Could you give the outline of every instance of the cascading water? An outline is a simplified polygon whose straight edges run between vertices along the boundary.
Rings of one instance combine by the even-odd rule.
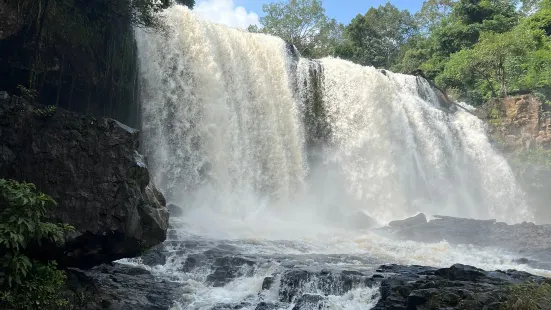
[[[453,114],[441,110],[435,93],[424,79],[387,72],[383,74],[371,67],[363,67],[337,59],[323,59],[322,63],[324,70],[324,104],[332,132],[333,160],[338,161],[351,193],[358,199],[358,206],[377,218],[388,220],[405,217],[417,212],[483,219],[491,218],[513,223],[530,217],[523,200],[523,196],[506,161],[492,149],[485,135],[482,123],[475,117],[461,110]]]
[[[185,216],[171,219],[173,228],[167,247],[175,251],[166,264],[152,269],[159,275],[181,282],[186,292],[177,303],[183,309],[208,309],[238,306],[244,309],[254,309],[263,302],[270,302],[276,308],[286,309],[301,302],[301,294],[323,294],[325,309],[364,309],[376,301],[377,290],[360,281],[344,291],[337,281],[329,286],[322,272],[300,282],[300,295],[288,282],[286,269],[307,265],[313,268],[353,268],[367,272],[380,263],[411,263],[446,266],[460,261],[490,268],[515,266],[511,258],[496,258],[495,253],[473,248],[453,247],[446,243],[432,244],[392,241],[366,231],[351,231],[341,221],[359,211],[370,215],[382,223],[412,215],[418,212],[514,222],[532,219],[507,162],[491,148],[481,121],[463,110],[452,112],[441,106],[437,95],[426,81],[415,77],[380,71],[331,58],[313,61],[293,56],[283,41],[271,36],[250,33],[198,20],[189,9],[175,5],[163,13],[168,30],[159,34],[136,29],[141,74],[143,147],[154,181],[166,194],[168,201],[185,208]],[[267,277],[276,283],[263,289]]]
[[[166,13],[170,28],[168,34],[157,35],[140,32],[138,38],[144,92],[142,113],[145,150],[156,181],[172,201],[182,201],[191,206],[212,204],[221,210],[244,211],[247,203],[256,204],[264,197],[275,203],[293,203],[302,195],[318,196],[322,194],[317,187],[321,174],[315,169],[337,171],[328,177],[332,184],[336,177],[346,190],[337,201],[325,201],[344,209],[342,196],[350,197],[345,201],[383,221],[400,218],[420,212],[476,218],[491,218],[511,222],[529,219],[522,195],[505,160],[493,150],[485,136],[483,126],[474,116],[462,111],[451,114],[440,110],[435,94],[426,81],[414,77],[379,71],[336,59],[323,59],[318,62],[292,58],[282,40],[269,36],[249,33],[199,21],[185,8],[173,8]],[[308,151],[319,155],[308,161]]]
[[[292,193],[300,191],[305,175],[303,137],[293,94],[289,87],[288,68],[290,64],[285,56],[285,44],[280,40],[269,36],[248,34],[238,31],[232,31],[218,25],[197,22],[187,10],[181,8],[167,11],[172,34],[166,36],[139,34],[140,64],[144,79],[144,103],[142,113],[145,148],[155,179],[168,194],[169,199],[179,199],[188,201],[200,192],[207,193],[197,198],[200,204],[206,204],[205,199],[214,204],[225,204],[219,208],[229,209],[233,203],[227,198],[236,197],[235,205],[242,205],[246,195],[256,193],[277,199],[290,197]],[[224,196],[222,201],[209,199]]]

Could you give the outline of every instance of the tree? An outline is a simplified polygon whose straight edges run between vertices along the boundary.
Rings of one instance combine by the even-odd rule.
[[[427,0],[423,2],[421,10],[415,14],[415,18],[418,25],[423,33],[429,33],[431,28],[432,28],[439,24],[443,18],[447,17],[452,11],[453,6],[456,2],[456,0]]]
[[[476,89],[478,94],[482,95],[483,99],[500,96],[506,96],[524,73],[522,69],[523,64],[527,63],[527,57],[536,50],[541,33],[531,31],[525,27],[519,27],[513,31],[502,33],[487,32],[482,34],[480,40],[473,48],[462,50],[452,55],[438,81],[449,87],[455,87],[463,90]],[[462,95],[467,95],[464,90]]]
[[[455,1],[433,0],[428,0],[420,13],[416,15],[416,20],[420,25],[422,37],[412,37],[412,41],[403,46],[399,59],[394,69],[407,73],[411,72],[414,66],[422,70],[428,78],[438,81],[447,80],[438,76],[442,73],[451,55],[460,51],[472,48],[479,41],[481,33],[486,32],[502,33],[510,31],[518,22],[520,16],[516,11],[515,0],[459,0]],[[438,23],[430,23],[431,16],[437,19]],[[440,87],[447,87],[441,83]]]
[[[521,12],[526,15],[530,15],[537,11],[537,10],[539,6],[542,1],[540,0],[524,0],[522,1]]]
[[[400,53],[400,49],[417,30],[413,16],[406,10],[401,11],[392,4],[388,3],[386,5],[369,9],[365,15],[357,15],[345,29],[344,34],[344,42],[337,50],[337,55],[343,58],[352,60],[363,65],[370,65],[383,68],[390,68],[396,61]]]
[[[272,3],[263,5],[263,10],[266,15],[260,18],[260,28],[255,25],[249,26],[249,31],[254,32],[259,32],[277,36],[288,42],[292,43],[298,50],[302,56],[311,58],[322,57],[331,54],[334,46],[340,41],[342,29],[342,26],[333,19],[328,18],[325,13],[321,0],[292,0],[287,3],[283,2]]]

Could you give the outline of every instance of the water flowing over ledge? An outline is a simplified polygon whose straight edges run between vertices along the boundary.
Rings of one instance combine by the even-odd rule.
[[[176,5],[163,13],[169,30],[164,34],[136,30],[141,75],[143,148],[154,179],[180,214],[173,213],[169,241],[144,260],[125,264],[145,263],[154,275],[179,285],[177,305],[183,309],[308,309],[322,305],[328,309],[371,309],[384,300],[378,288],[376,269],[382,264],[420,264],[446,268],[455,263],[472,264],[488,270],[514,268],[547,275],[547,271],[517,263],[517,256],[504,250],[449,243],[445,240],[429,243],[409,241],[365,229],[419,213],[487,219],[516,223],[533,218],[508,164],[490,145],[483,122],[464,110],[452,111],[440,103],[438,95],[424,79],[360,66],[343,60],[330,58],[311,60],[298,57],[289,45],[275,37],[251,33],[201,21],[188,9]]]
[[[383,223],[420,212],[513,222],[533,219],[507,162],[491,148],[480,120],[464,111],[448,112],[440,106],[436,95],[425,80],[416,77],[380,71],[341,60],[329,58],[314,61],[293,57],[282,40],[267,35],[253,34],[198,20],[189,9],[176,5],[164,13],[169,28],[166,34],[156,34],[137,29],[140,66],[142,74],[142,121],[145,149],[155,180],[167,194],[168,200],[191,209],[208,209],[242,218],[270,209],[283,214],[299,212],[313,213],[327,221],[337,208],[341,214],[362,210]]]

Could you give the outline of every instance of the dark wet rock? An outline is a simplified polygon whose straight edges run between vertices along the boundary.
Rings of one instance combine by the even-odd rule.
[[[527,264],[531,262],[532,261],[526,258],[517,258],[519,259],[514,259],[513,262],[520,264]]]
[[[393,221],[389,223],[389,226],[394,227],[407,227],[419,225],[427,223],[427,221],[426,216],[422,213],[421,213],[417,215],[403,220],[399,220]]]
[[[300,57],[300,53],[297,48],[296,48],[292,42],[285,41],[285,44],[286,50],[289,56],[290,56],[294,59],[298,59]]]
[[[165,240],[168,226],[168,214],[163,196],[151,183],[147,168],[141,155],[137,152],[139,141],[136,131],[112,119],[97,119],[58,109],[46,111],[44,106],[32,105],[17,96],[7,100],[2,100],[0,107],[0,177],[35,183],[38,189],[53,197],[57,205],[49,209],[47,215],[51,221],[71,224],[76,230],[64,245],[30,248],[29,253],[33,258],[56,260],[59,265],[67,267],[89,268],[102,263],[109,262],[122,258],[139,256],[143,249],[149,248]]]
[[[551,269],[551,225],[537,225],[533,223],[524,223],[511,225],[493,220],[477,220],[444,216],[436,216],[435,220],[411,226],[390,226],[377,230],[398,239],[432,243],[444,240],[452,244],[471,244],[476,246],[492,248],[500,248],[525,259],[525,263],[535,268]]]
[[[457,264],[447,268],[440,268],[421,266],[381,265],[369,257],[311,254],[240,255],[234,245],[229,241],[214,242],[202,239],[179,241],[169,241],[164,245],[171,248],[171,252],[180,257],[187,254],[187,259],[184,263],[186,269],[193,271],[213,270],[207,281],[210,286],[224,286],[236,278],[253,276],[256,268],[262,268],[268,264],[277,264],[278,268],[274,273],[264,279],[256,294],[239,303],[216,304],[213,309],[257,309],[261,310],[282,309],[325,309],[328,295],[341,296],[357,288],[381,288],[371,296],[373,303],[379,302],[376,309],[499,309],[510,292],[511,286],[524,283],[551,283],[551,280],[514,270],[502,271],[486,271],[470,266]],[[278,301],[273,301],[271,295],[276,287]],[[195,253],[189,254],[190,249]],[[176,247],[178,252],[173,252]]]
[[[235,304],[221,304],[217,305],[210,309],[211,310],[221,310],[240,309],[245,309],[251,306],[250,303],[242,302],[243,303]]]
[[[253,270],[242,268],[248,266],[253,266],[256,262],[241,257],[233,256],[224,256],[226,257],[216,258],[213,265],[214,272],[207,276],[207,282],[211,283],[215,287],[219,287],[225,285],[234,279],[241,276],[249,274]]]
[[[270,277],[265,277],[262,284],[262,290],[269,290],[272,286],[274,283],[275,278],[272,276]]]
[[[324,296],[313,294],[303,294],[297,301],[294,307],[293,306],[293,310],[310,309],[322,309],[325,298]]]
[[[6,101],[10,99],[10,98],[9,94],[5,91],[0,91],[0,101]]]
[[[303,294],[306,287],[309,289],[315,288],[318,292],[323,292],[323,294],[341,296],[355,287],[371,287],[375,282],[370,278],[369,273],[365,271],[347,270],[337,270],[339,269],[325,270],[292,269],[284,272],[281,276],[281,280],[279,294],[280,302],[290,302]]]
[[[274,310],[283,308],[281,306],[277,304],[264,302],[260,302],[256,307],[255,310]]]
[[[201,254],[191,254],[193,255],[189,255],[183,263],[181,270],[185,272],[189,272],[196,268],[203,266],[207,263],[207,258],[205,255]]]
[[[143,255],[141,256],[143,264],[149,266],[163,265],[166,263],[167,259],[166,255],[168,254],[164,252],[164,247],[162,244],[156,246],[149,250]]]
[[[119,310],[127,309],[140,310],[161,310],[170,309],[183,292],[180,283],[171,282],[157,279],[146,270],[138,267],[134,267],[121,264],[113,264],[112,266],[104,265],[85,271],[74,269],[68,270],[68,285],[73,295],[72,299],[73,309],[92,310],[98,309]]]
[[[226,267],[228,267],[228,271],[238,269],[243,265],[251,265],[255,263],[251,260],[236,256],[232,252],[236,250],[232,245],[219,244],[213,248],[207,248],[202,252],[188,254],[187,257],[179,269],[180,271],[189,272],[197,268],[201,268],[207,266],[211,266],[215,268],[220,268],[219,273]],[[179,249],[184,252],[189,252],[190,249],[196,250],[198,248],[204,247],[207,245],[203,245],[198,242],[193,242],[187,241],[183,242],[175,241],[170,241],[165,243],[167,246],[171,246]],[[234,274],[230,272],[229,274]]]
[[[213,273],[209,274],[207,277],[207,282],[211,284],[212,286],[217,287],[221,287],[232,281],[232,280],[238,276],[238,269],[236,268],[232,268],[228,266],[222,266],[216,268]]]
[[[305,270],[289,270],[283,274],[281,281],[281,286],[279,294],[281,302],[290,302],[298,295],[302,293],[302,289],[306,283],[311,277],[309,273]]]
[[[508,296],[511,286],[526,283],[534,283],[538,285],[545,283],[551,283],[551,279],[541,277],[522,272],[512,270],[504,271],[486,271],[470,266],[457,264],[447,268],[436,269],[431,267],[387,265],[380,267],[378,271],[384,272],[385,276],[380,285],[381,297],[375,310],[392,309],[398,310],[415,309],[501,309]]]
[[[177,230],[173,229],[169,229],[167,235],[167,239],[174,240],[178,239],[178,234]]]
[[[178,206],[174,204],[168,204],[167,206],[169,213],[171,217],[179,217],[183,216],[184,212],[183,209]]]

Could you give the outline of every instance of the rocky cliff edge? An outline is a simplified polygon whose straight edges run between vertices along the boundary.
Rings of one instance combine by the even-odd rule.
[[[163,195],[152,184],[144,159],[138,152],[138,132],[112,119],[97,119],[54,108],[32,104],[19,97],[11,97],[4,92],[0,95],[0,178],[12,179],[34,183],[39,190],[51,196],[58,204],[48,212],[49,220],[73,225],[76,230],[63,246],[43,246],[33,251],[32,256],[44,259],[55,259],[62,267],[74,267],[86,269],[107,262],[140,255],[144,249],[165,241],[169,215]]]

